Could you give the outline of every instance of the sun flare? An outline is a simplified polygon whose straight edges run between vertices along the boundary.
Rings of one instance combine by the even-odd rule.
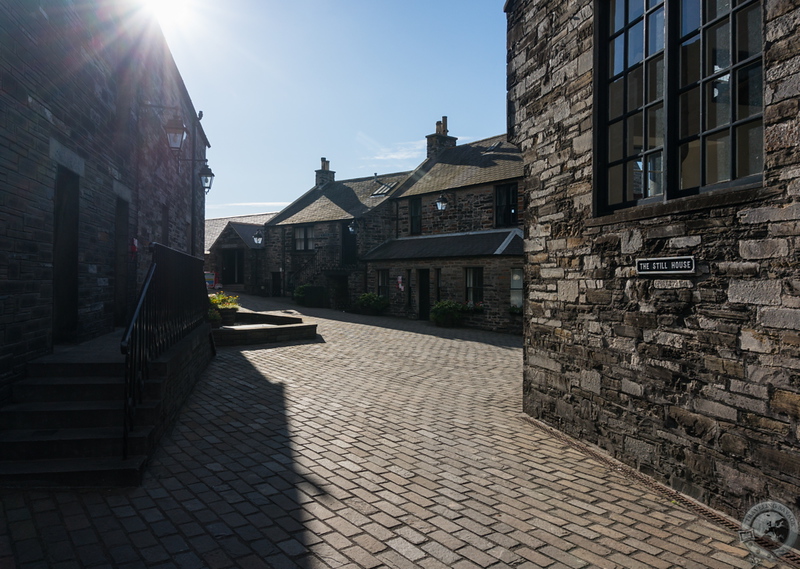
[[[144,0],[144,5],[157,19],[163,28],[169,28],[180,27],[187,17],[189,12],[189,0]]]

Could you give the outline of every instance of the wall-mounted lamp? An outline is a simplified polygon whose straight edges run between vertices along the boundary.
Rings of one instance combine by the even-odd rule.
[[[256,245],[261,245],[263,241],[263,237],[264,237],[262,232],[259,228],[253,236],[253,240]]]
[[[188,132],[182,120],[176,117],[172,117],[164,126],[164,130],[167,136],[169,148],[176,153],[179,153]]]
[[[447,208],[449,203],[444,193],[440,194],[435,203],[436,207],[438,211],[445,211]]]
[[[355,219],[353,219],[348,225],[348,230],[351,234],[355,234],[357,231],[357,227]]]
[[[210,168],[206,163],[199,169],[199,174],[201,185],[204,189],[206,194],[209,192],[212,186],[215,175]]]

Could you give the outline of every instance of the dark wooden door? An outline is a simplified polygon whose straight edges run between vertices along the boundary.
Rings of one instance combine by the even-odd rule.
[[[75,341],[78,324],[78,313],[80,301],[78,286],[79,230],[79,176],[63,167],[58,167],[54,197],[53,277],[53,342]]]
[[[419,302],[419,314],[418,318],[421,320],[428,320],[430,316],[430,269],[419,269],[417,274],[418,280]]]

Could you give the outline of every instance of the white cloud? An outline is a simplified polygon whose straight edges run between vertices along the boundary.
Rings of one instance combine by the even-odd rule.
[[[399,162],[414,161],[418,163],[425,157],[426,145],[426,140],[421,140],[409,142],[402,142],[394,143],[390,146],[386,146],[373,139],[363,132],[357,133],[357,142],[366,148],[368,155],[361,159],[366,161]]]

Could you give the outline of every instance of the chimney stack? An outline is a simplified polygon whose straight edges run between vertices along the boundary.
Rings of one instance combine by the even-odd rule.
[[[329,182],[333,182],[335,178],[335,172],[330,170],[330,162],[325,157],[321,157],[321,168],[318,170],[316,170],[316,186],[321,187]]]
[[[456,145],[457,138],[448,135],[447,121],[447,117],[443,116],[441,121],[437,121],[435,134],[427,135],[427,158],[433,158],[447,148],[455,147]]]

